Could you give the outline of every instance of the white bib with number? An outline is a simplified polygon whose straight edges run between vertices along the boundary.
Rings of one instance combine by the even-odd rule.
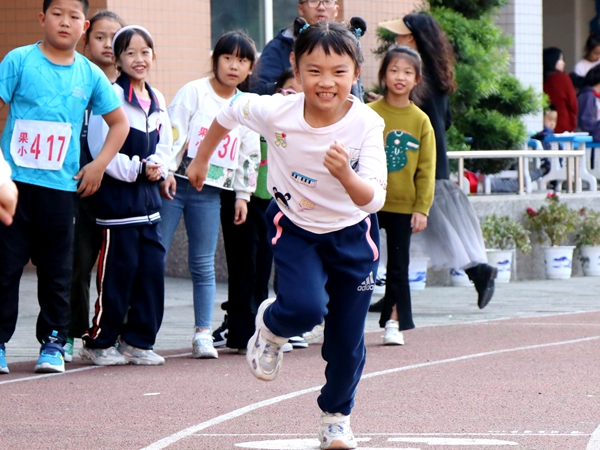
[[[210,160],[210,164],[229,169],[234,169],[238,166],[237,153],[239,142],[239,135],[237,128],[229,132],[222,141],[221,141],[212,155]],[[187,156],[193,159],[196,156],[199,146],[207,132],[207,127],[199,126],[193,130],[187,152]]]
[[[17,166],[35,169],[48,170],[61,170],[68,150],[72,132],[71,123],[16,119],[11,141],[10,152],[14,162]]]

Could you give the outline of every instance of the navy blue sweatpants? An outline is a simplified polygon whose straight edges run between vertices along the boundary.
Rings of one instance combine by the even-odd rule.
[[[127,344],[144,349],[152,349],[163,318],[164,306],[164,269],[165,251],[157,224],[149,225],[108,229],[103,230],[104,237],[98,263],[97,281],[98,293],[92,327],[82,336],[89,348],[107,348],[114,345],[119,334]],[[123,323],[126,316],[128,321]]]
[[[379,258],[379,235],[377,217],[373,214],[357,224],[338,231],[324,234],[316,234],[305,230],[293,224],[279,209],[276,202],[272,201],[267,211],[269,233],[278,279],[277,301],[265,310],[264,323],[274,334],[284,337],[296,336],[325,321],[325,331],[322,355],[327,363],[325,372],[326,382],[318,399],[319,406],[323,412],[349,414],[354,404],[354,396],[365,362],[364,327],[374,285],[374,280]]]

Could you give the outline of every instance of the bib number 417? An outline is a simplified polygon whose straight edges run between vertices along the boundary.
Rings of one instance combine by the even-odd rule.
[[[17,120],[14,127],[11,145],[11,155],[16,165],[29,168],[45,170],[60,170],[64,162],[67,152],[71,136],[71,124],[65,123],[23,120]]]

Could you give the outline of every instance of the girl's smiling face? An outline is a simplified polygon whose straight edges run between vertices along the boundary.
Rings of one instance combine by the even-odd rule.
[[[346,113],[350,106],[347,102],[352,87],[357,81],[359,73],[352,58],[348,54],[340,55],[332,51],[328,56],[321,46],[316,46],[311,53],[304,53],[298,62],[292,55],[294,69],[296,77],[302,86],[305,97],[305,117],[310,114],[316,117],[335,116],[341,118]]]
[[[146,42],[142,36],[136,33],[132,36],[128,46],[117,58],[121,70],[129,76],[131,80],[141,81],[145,81],[154,61],[155,56],[153,50]]]
[[[405,99],[408,101],[410,93],[419,81],[417,77],[417,72],[414,66],[407,58],[401,57],[395,57],[390,63],[387,68],[385,78],[385,83],[388,89],[388,96],[394,98],[401,99]]]

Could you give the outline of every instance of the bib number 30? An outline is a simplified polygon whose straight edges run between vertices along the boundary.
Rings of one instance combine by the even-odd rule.
[[[12,137],[10,152],[15,164],[22,167],[45,170],[61,170],[68,150],[71,137],[71,123],[66,123],[16,119]]]

